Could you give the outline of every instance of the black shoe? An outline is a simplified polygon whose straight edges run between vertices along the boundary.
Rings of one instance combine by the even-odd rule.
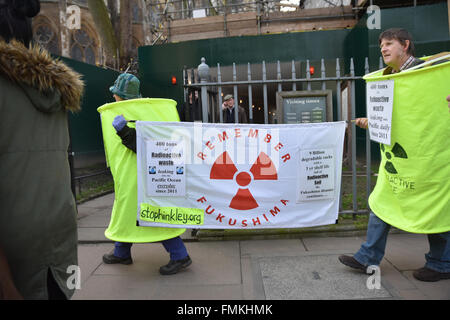
[[[366,273],[367,267],[358,262],[354,257],[346,256],[347,255],[342,255],[338,258],[341,263],[349,267],[356,269],[361,270]]]
[[[429,282],[434,282],[445,279],[450,279],[450,272],[448,273],[443,273],[436,271],[430,269],[426,267],[417,270],[413,272],[413,275],[417,280]]]
[[[103,257],[103,262],[106,264],[120,264],[129,265],[133,263],[133,262],[131,257],[127,258],[121,258],[116,256],[112,253],[108,254],[104,254]]]
[[[168,264],[164,266],[161,267],[159,271],[161,275],[170,275],[178,273],[180,270],[185,268],[191,265],[192,261],[188,254],[186,258],[179,260],[170,260]]]

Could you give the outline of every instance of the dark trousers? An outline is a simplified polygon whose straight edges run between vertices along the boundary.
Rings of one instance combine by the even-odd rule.
[[[175,261],[180,260],[186,258],[188,254],[185,245],[180,237],[176,237],[174,238],[165,240],[161,242],[166,250],[170,255],[170,259]],[[128,243],[116,242],[115,245],[114,255],[121,258],[127,258],[131,257],[131,249],[132,243]]]

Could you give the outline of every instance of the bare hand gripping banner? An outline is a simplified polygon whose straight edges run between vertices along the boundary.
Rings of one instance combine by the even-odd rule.
[[[140,242],[155,242],[173,238],[183,233],[186,229],[152,228],[146,228],[138,227],[136,220],[137,198],[136,153],[124,146],[120,138],[116,133],[112,125],[115,116],[123,114],[127,120],[166,121],[179,121],[178,114],[176,108],[176,102],[168,99],[133,99],[107,104],[97,109],[101,116],[103,137],[107,162],[114,179],[115,198],[109,226],[105,233],[106,237],[114,241],[139,243]],[[130,127],[134,125],[133,123],[127,123]]]
[[[166,123],[137,121],[137,139],[138,200],[137,217],[140,226],[151,226],[231,229],[282,228],[305,227],[334,224],[338,216],[345,122],[285,125],[177,123]]]
[[[366,76],[367,86],[375,87],[379,83],[393,82],[393,103],[391,124],[385,126],[390,131],[390,145],[384,144],[380,145],[382,159],[379,170],[376,186],[369,199],[369,206],[378,217],[391,225],[409,232],[420,233],[436,233],[450,231],[450,118],[446,98],[450,93],[450,54],[440,60],[430,61],[397,74],[382,76],[383,69]],[[369,117],[369,127],[376,122]],[[442,62],[435,65],[431,62]]]

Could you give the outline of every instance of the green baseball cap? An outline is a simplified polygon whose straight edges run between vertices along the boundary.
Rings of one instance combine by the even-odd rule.
[[[115,94],[122,98],[127,100],[132,99],[141,98],[140,89],[140,83],[139,79],[135,76],[128,73],[124,73],[119,75],[115,82],[113,86],[110,87],[110,91]]]

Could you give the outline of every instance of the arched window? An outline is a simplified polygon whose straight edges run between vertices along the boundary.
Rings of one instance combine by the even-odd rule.
[[[79,30],[73,30],[71,38],[71,47],[70,51],[71,57],[77,60],[85,62],[91,64],[96,64],[96,46],[95,42],[83,28]]]
[[[34,29],[34,33],[33,35],[34,41],[47,50],[51,53],[56,55],[60,54],[59,46],[58,35],[51,26],[45,23],[37,25]]]

